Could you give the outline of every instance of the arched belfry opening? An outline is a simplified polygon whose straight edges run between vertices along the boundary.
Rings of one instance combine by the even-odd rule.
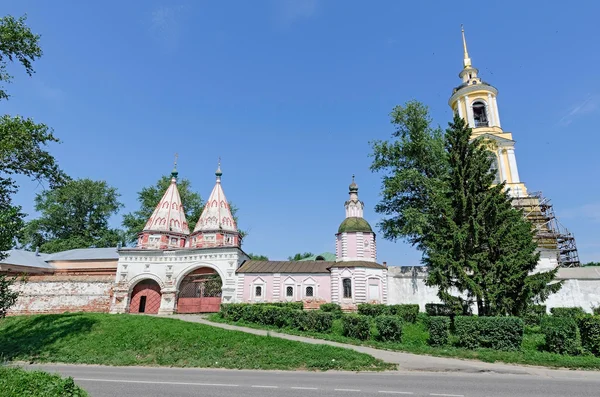
[[[480,101],[475,101],[472,106],[474,123],[476,128],[479,127],[488,127],[489,125],[488,116],[487,111],[486,104]]]
[[[218,273],[211,268],[205,267],[201,267],[186,275],[181,282],[179,288],[177,298],[177,313],[203,313],[218,312],[220,308],[222,292],[222,280]]]
[[[135,285],[131,293],[131,298],[129,306],[129,313],[135,313],[158,314],[161,303],[161,297],[162,297],[160,285],[154,280],[150,279],[144,279]]]

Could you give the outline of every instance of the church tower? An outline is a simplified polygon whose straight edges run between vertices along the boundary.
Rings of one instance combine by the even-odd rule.
[[[222,175],[220,159],[216,173],[216,183],[200,217],[190,238],[190,247],[195,248],[203,248],[227,246],[232,247],[241,247],[241,238],[229,204],[226,198],[222,187],[221,180]]]
[[[573,235],[561,225],[554,213],[553,207],[549,200],[539,192],[528,192],[526,186],[520,179],[515,154],[515,143],[510,132],[504,131],[501,125],[497,99],[498,90],[494,87],[480,78],[478,69],[473,66],[468,52],[464,29],[462,31],[463,57],[463,68],[459,74],[462,81],[460,85],[454,88],[448,103],[454,112],[464,119],[472,130],[472,138],[484,137],[491,142],[490,155],[493,161],[492,166],[496,173],[496,183],[505,182],[511,196],[513,206],[523,211],[524,216],[531,222],[536,231],[535,238],[540,254],[538,269],[551,269],[557,266],[570,267],[580,266],[575,240]]]
[[[171,176],[171,181],[169,186],[151,216],[148,220],[143,230],[139,233],[137,247],[144,249],[172,249],[185,247],[187,237],[190,233],[183,206],[177,186],[177,179],[178,175],[176,161]]]
[[[496,182],[506,181],[506,187],[510,189],[510,194],[514,197],[524,197],[528,196],[525,184],[520,180],[515,153],[515,142],[512,138],[512,133],[504,131],[501,126],[497,98],[498,90],[494,87],[480,78],[478,74],[479,70],[473,66],[468,52],[464,29],[462,29],[463,53],[463,68],[459,74],[462,83],[453,89],[453,93],[449,100],[449,104],[453,111],[465,120],[472,129],[473,138],[486,137],[493,143],[493,150],[490,154],[493,159],[493,166],[496,171]]]
[[[345,203],[345,207],[346,217],[339,227],[336,236],[336,261],[365,261],[376,262],[376,244],[375,235],[369,223],[363,218],[364,210],[364,203],[358,199],[358,186],[355,181],[353,175],[351,184],[349,186],[349,199]]]

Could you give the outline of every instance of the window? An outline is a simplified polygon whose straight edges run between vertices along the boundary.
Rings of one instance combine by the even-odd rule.
[[[286,289],[286,297],[293,297],[293,287],[291,286],[287,286]]]
[[[352,298],[352,292],[351,279],[349,278],[344,278],[342,282],[343,286],[343,297],[346,298]]]
[[[475,121],[475,127],[486,127],[489,125],[487,115],[486,106],[482,101],[477,101],[472,104],[474,123]]]
[[[493,184],[497,184],[501,183],[500,172],[499,174],[498,164],[498,160],[496,156],[492,154],[490,156],[491,163],[490,170],[494,173],[495,177],[494,178]]]
[[[171,238],[171,244],[173,245],[177,245],[178,241],[178,239],[176,238]]]
[[[262,295],[262,286],[256,286],[255,289],[255,297],[261,297]]]
[[[311,286],[307,286],[305,292],[306,297],[313,297],[314,295],[314,288]]]

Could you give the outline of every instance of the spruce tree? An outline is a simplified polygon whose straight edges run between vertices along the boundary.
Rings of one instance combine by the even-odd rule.
[[[422,239],[421,247],[424,253],[423,263],[430,269],[425,284],[438,287],[438,295],[441,300],[450,304],[461,304],[462,299],[455,292],[466,298],[467,303],[476,303],[479,315],[519,315],[533,300],[542,300],[560,288],[560,283],[549,285],[558,270],[530,274],[535,268],[539,258],[532,225],[513,205],[503,182],[494,186],[495,171],[491,169],[492,162],[488,145],[494,144],[480,137],[471,142],[471,130],[462,119],[456,114],[445,135],[445,147],[448,172],[443,176],[438,188],[431,195],[427,218],[429,222]]]

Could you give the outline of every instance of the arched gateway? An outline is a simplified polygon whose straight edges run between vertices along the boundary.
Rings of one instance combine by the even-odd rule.
[[[131,298],[129,306],[129,313],[136,313],[157,314],[161,304],[161,287],[157,282],[151,279],[145,279],[136,284],[131,293]]]
[[[201,313],[218,312],[220,308],[223,284],[220,275],[214,270],[207,267],[202,267],[187,274],[181,282],[177,296],[177,304],[176,309],[177,313]]]

